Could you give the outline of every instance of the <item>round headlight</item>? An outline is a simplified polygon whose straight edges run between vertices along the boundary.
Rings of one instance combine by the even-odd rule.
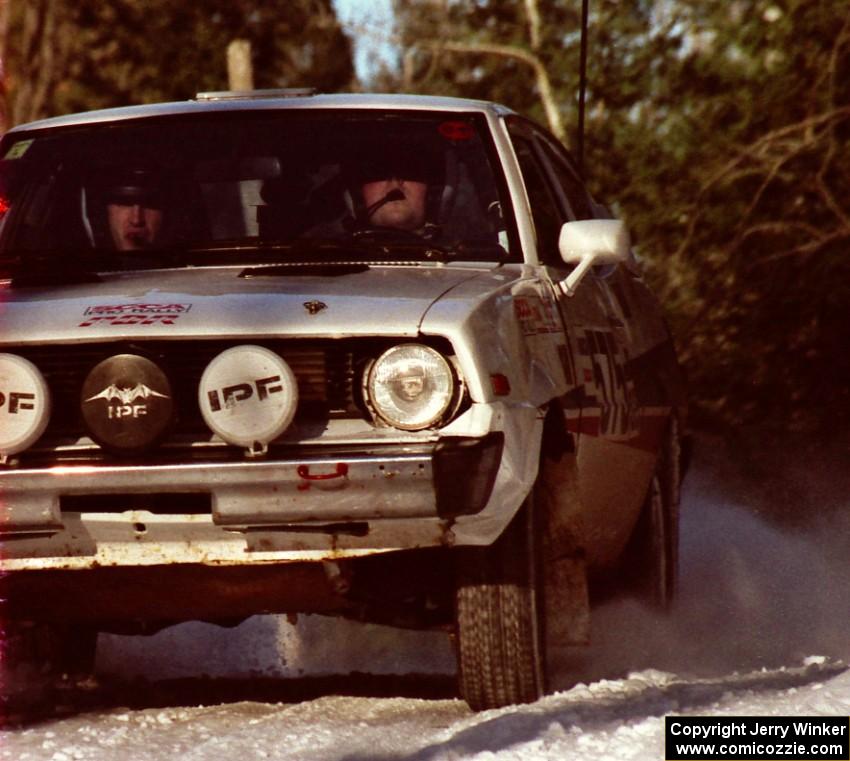
[[[427,428],[440,421],[450,406],[455,390],[455,380],[450,364],[441,354],[427,346],[416,344],[403,344],[394,347],[383,353],[370,368],[367,380],[367,393],[373,409],[385,421],[394,427],[406,430],[419,430]]]
[[[35,365],[25,358],[15,355],[2,353],[0,357],[0,455],[4,456],[18,453],[29,447],[41,436],[49,421],[51,405],[50,395],[45,379]]]

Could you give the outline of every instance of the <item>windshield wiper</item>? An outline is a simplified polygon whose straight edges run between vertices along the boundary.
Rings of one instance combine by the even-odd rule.
[[[509,256],[508,252],[498,243],[483,242],[479,243],[463,241],[447,242],[438,242],[425,236],[421,236],[416,233],[388,228],[368,228],[351,234],[361,243],[369,243],[373,247],[378,247],[384,252],[396,258],[398,254],[417,255],[426,261],[445,262],[463,260],[504,262]]]
[[[305,237],[292,240],[266,240],[255,238],[240,238],[193,245],[183,250],[183,262],[194,264],[263,264],[291,266],[295,264],[346,264],[360,262],[366,264],[391,261],[406,262],[445,262],[461,259],[504,261],[509,254],[497,243],[442,243],[409,231],[392,228],[365,228],[329,238],[315,238]]]
[[[256,239],[238,239],[193,246],[185,251],[187,262],[202,264],[286,264],[289,259],[296,263],[341,263],[361,262],[372,263],[377,261],[398,260],[401,253],[406,261],[411,260],[411,254],[416,254],[416,260],[423,259],[423,249],[438,249],[443,256],[443,250],[424,240],[408,241],[374,240],[367,236],[344,235],[338,238],[303,238],[287,241],[263,241]]]
[[[281,263],[248,267],[240,272],[238,277],[243,278],[289,276],[335,277],[363,272],[370,269],[369,265],[364,263],[350,263],[300,262],[291,264]]]
[[[327,254],[344,252],[348,254],[357,253],[359,248],[350,241],[334,239],[267,240],[255,238],[239,238],[192,245],[184,249],[185,258],[192,263],[207,264],[248,264],[245,260],[250,259],[251,263],[283,263],[294,254],[299,255],[316,252],[327,258]],[[243,261],[238,261],[241,254]]]

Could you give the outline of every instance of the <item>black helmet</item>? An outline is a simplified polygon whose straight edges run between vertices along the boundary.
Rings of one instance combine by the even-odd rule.
[[[421,182],[430,186],[441,184],[443,177],[443,159],[433,147],[415,143],[407,144],[394,140],[377,145],[368,146],[356,157],[351,166],[352,178],[360,185],[370,182],[391,179]]]
[[[362,196],[362,186],[367,183],[393,179],[420,182],[427,186],[425,218],[429,225],[439,224],[444,216],[446,207],[453,194],[452,183],[447,181],[448,167],[452,159],[450,148],[434,139],[412,134],[409,138],[393,137],[383,140],[369,140],[355,147],[352,158],[347,162],[347,183],[351,197],[352,213],[357,224],[368,224],[366,209]]]
[[[94,180],[97,193],[103,203],[110,204],[123,204],[128,205],[139,204],[152,208],[163,208],[166,204],[165,198],[166,188],[161,172],[146,166],[131,166],[111,169],[104,172]]]
[[[112,248],[112,243],[107,218],[107,207],[112,204],[129,205],[139,205],[153,209],[169,209],[159,237],[161,241],[169,240],[173,232],[174,220],[171,186],[162,170],[150,163],[128,161],[125,165],[100,165],[91,169],[84,184],[82,199],[83,224],[91,244],[96,248]]]

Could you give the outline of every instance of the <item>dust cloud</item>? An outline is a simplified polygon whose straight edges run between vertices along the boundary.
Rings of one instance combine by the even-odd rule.
[[[647,668],[685,676],[707,677],[785,666],[798,666],[810,655],[850,661],[850,631],[846,625],[850,602],[850,470],[845,447],[763,446],[758,440],[731,445],[704,435],[697,440],[694,462],[685,482],[682,513],[680,593],[672,612],[662,617],[632,600],[612,600],[593,611],[592,647],[575,651],[560,661],[553,687],[564,690],[575,683],[617,678]],[[453,674],[455,660],[446,634],[419,633],[303,615],[294,626],[281,616],[257,616],[230,630],[199,623],[182,624],[150,637],[100,636],[98,672],[123,678],[295,676],[357,672],[377,674]]]
[[[850,604],[850,498],[847,448],[833,444],[826,452],[815,447],[760,445],[758,441],[736,447],[717,439],[701,436],[697,441],[695,461],[684,485],[681,529],[679,597],[670,614],[658,615],[634,601],[619,600],[607,603],[594,612],[591,649],[575,654],[559,676],[564,682],[619,677],[633,671],[650,668],[685,676],[711,677],[730,673],[799,665],[810,655],[850,662],[850,633],[846,625]]]

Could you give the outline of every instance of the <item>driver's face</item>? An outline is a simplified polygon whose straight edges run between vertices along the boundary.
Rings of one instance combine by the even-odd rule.
[[[108,219],[110,231],[115,248],[119,251],[130,251],[148,248],[156,243],[162,226],[163,213],[161,209],[148,207],[138,203],[132,204],[110,203],[107,207]]]
[[[367,207],[379,202],[390,192],[397,189],[403,193],[404,198],[381,205],[370,217],[371,224],[409,230],[417,230],[425,224],[425,204],[427,187],[426,183],[393,178],[365,183],[362,187],[363,198]]]

